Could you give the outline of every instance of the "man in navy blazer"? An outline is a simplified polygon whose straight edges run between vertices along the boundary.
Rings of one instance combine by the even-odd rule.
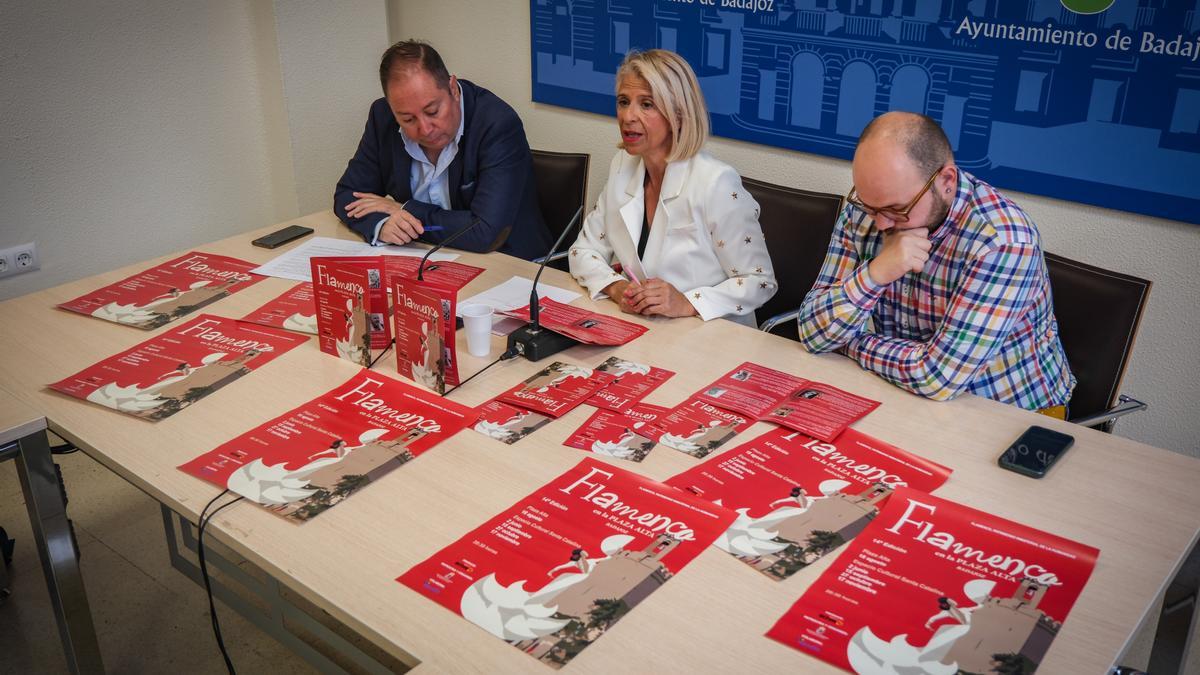
[[[403,244],[416,240],[437,244],[465,228],[475,226],[452,242],[451,246],[480,253],[496,250],[530,260],[545,255],[553,241],[538,208],[530,151],[520,118],[510,106],[486,89],[450,75],[437,52],[429,44],[405,40],[389,48],[381,59],[380,78],[386,96],[373,102],[364,134],[335,191],[335,214],[371,244]]]

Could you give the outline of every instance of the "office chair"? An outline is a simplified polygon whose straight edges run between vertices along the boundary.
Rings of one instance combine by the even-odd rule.
[[[1110,432],[1117,418],[1146,408],[1147,404],[1119,393],[1120,388],[1152,285],[1150,281],[1088,265],[1049,253],[1045,253],[1061,340],[1071,369],[1078,381],[1069,404],[1070,422]]]
[[[537,150],[532,150],[533,168],[540,211],[553,239],[557,239],[569,223],[576,210],[582,206],[587,198],[587,186],[590,155],[585,153],[566,153]],[[564,271],[568,271],[567,251],[563,250],[551,256],[547,265]],[[574,241],[586,212],[586,207],[579,223],[575,227],[575,233],[569,234],[564,241],[568,244]],[[543,259],[536,259],[534,263],[540,263]]]
[[[759,221],[765,237],[778,285],[777,293],[755,313],[761,330],[797,340],[798,332],[795,322],[802,301],[815,282],[825,257],[842,200],[841,196],[786,187],[744,177],[743,184],[760,206]]]

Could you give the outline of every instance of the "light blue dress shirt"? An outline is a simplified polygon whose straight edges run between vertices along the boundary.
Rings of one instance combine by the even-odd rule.
[[[457,155],[465,123],[464,104],[461,85],[456,83],[459,90],[460,124],[454,138],[440,153],[436,164],[430,161],[425,152],[416,141],[404,134],[403,129],[399,130],[405,149],[412,159],[410,177],[410,189],[414,200],[434,204],[444,209],[450,209],[449,184],[448,168]],[[381,245],[377,238],[381,229],[388,219],[387,215],[376,224],[372,245]]]

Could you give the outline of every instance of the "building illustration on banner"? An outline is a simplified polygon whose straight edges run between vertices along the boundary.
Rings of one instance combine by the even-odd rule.
[[[1200,224],[1200,184],[1191,177],[1200,172],[1200,0],[754,0],[531,0],[533,100],[610,115],[614,113],[614,73],[628,49],[661,47],[681,53],[695,69],[710,109],[714,134],[849,160],[860,132],[873,117],[890,110],[921,111],[939,122],[950,137],[959,165],[1001,187]]]

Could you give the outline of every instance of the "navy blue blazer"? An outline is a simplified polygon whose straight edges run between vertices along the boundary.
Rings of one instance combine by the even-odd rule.
[[[346,206],[355,199],[353,191],[392,196],[425,225],[442,226],[441,232],[425,232],[419,240],[436,244],[478,219],[484,222],[451,243],[451,247],[476,252],[499,251],[530,260],[545,255],[554,242],[540,214],[532,168],[532,157],[520,118],[509,105],[489,91],[461,78],[464,122],[458,152],[447,170],[451,210],[443,209],[434,204],[412,200],[410,181],[412,160],[404,146],[397,122],[384,97],[373,102],[360,145],[335,188],[334,209],[340,219],[369,242],[373,237],[376,223],[385,215],[375,212],[357,219],[346,216]]]

